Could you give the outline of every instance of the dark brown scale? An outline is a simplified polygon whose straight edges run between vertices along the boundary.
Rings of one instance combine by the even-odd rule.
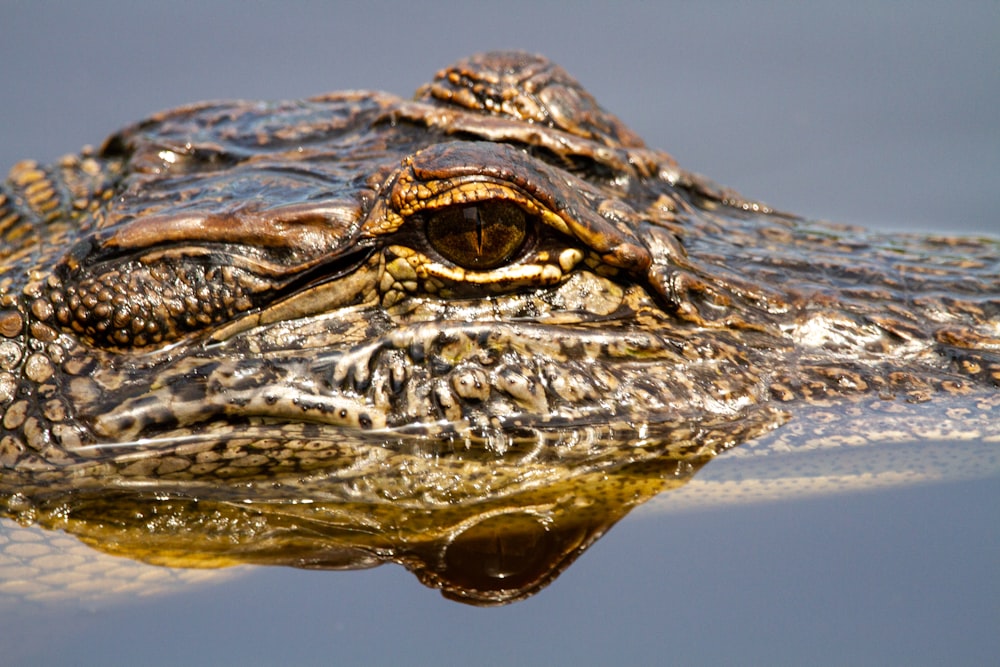
[[[211,325],[222,323],[253,307],[252,292],[258,286],[242,271],[225,271],[196,264],[144,266],[134,263],[125,265],[124,270],[111,270],[94,277],[79,279],[72,275],[65,278],[40,303],[39,309],[57,322],[66,332],[78,335],[93,346],[117,348],[129,347],[140,348],[173,340]]]

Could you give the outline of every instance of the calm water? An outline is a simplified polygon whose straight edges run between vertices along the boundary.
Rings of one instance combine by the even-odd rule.
[[[893,229],[999,233],[1000,123],[997,119],[1000,6],[992,2],[951,8],[866,2],[817,12],[782,6],[647,7],[619,2],[612,10],[563,12],[510,1],[486,11],[372,3],[351,12],[287,3],[245,11],[242,4],[124,9],[96,2],[78,7],[6,6],[0,33],[4,109],[0,132],[0,170],[27,156],[47,160],[101,139],[119,126],[159,109],[209,97],[283,98],[346,88],[378,88],[406,95],[440,67],[473,51],[504,47],[543,52],[565,67],[652,145],[670,150],[682,165],[782,208],[808,215]],[[98,609],[3,614],[0,657],[10,665],[526,664],[804,664],[988,664],[1000,650],[1000,479],[982,480],[669,514],[639,513],[621,523],[547,590],[526,602],[499,609],[474,609],[444,601],[397,566],[347,574],[265,570],[199,591]]]

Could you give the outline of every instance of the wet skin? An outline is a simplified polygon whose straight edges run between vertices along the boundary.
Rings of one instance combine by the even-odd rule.
[[[629,509],[666,489],[680,486],[716,454],[747,442],[775,442],[786,426],[822,419],[837,436],[917,438],[949,418],[977,437],[995,437],[1000,367],[1000,245],[995,240],[887,235],[808,222],[741,197],[677,166],[669,155],[649,148],[556,65],[526,54],[494,52],[447,67],[410,102],[384,93],[335,93],[303,101],[206,103],[160,113],[52,166],[19,163],[0,192],[0,509],[15,521],[69,530],[97,548],[167,565],[210,566],[249,562],[344,568],[398,561],[453,598],[484,604],[512,601],[538,591]],[[886,416],[879,433],[862,431],[861,413]],[[782,444],[808,448],[821,436],[805,432]]]

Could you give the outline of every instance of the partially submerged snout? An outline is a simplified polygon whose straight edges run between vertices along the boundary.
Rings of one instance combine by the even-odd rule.
[[[117,133],[101,148],[47,167],[22,162],[0,192],[0,492],[10,517],[68,529],[101,543],[110,524],[129,549],[155,535],[164,541],[136,558],[225,561],[356,568],[395,559],[460,598],[498,603],[535,591],[623,513],[665,487],[680,485],[710,458],[797,419],[899,411],[946,395],[972,424],[991,424],[1000,384],[998,246],[993,240],[893,238],[805,223],[683,172],[668,155],[650,149],[561,69],[534,55],[495,52],[446,68],[410,102],[383,93],[353,92],[277,104],[209,103],[166,112]],[[794,445],[809,446],[829,436],[820,429]],[[536,560],[529,542],[553,546]]]
[[[94,423],[95,432],[106,441],[128,442],[148,438],[168,447],[172,437],[184,438],[195,430],[231,438],[249,424],[274,438],[288,437],[304,424],[334,428],[339,432],[368,432],[389,438],[402,434],[464,442],[483,440],[502,452],[502,443],[549,433],[549,437],[590,426],[623,424],[654,431],[660,423],[739,415],[764,401],[766,388],[762,377],[749,370],[746,358],[706,348],[704,341],[682,339],[665,332],[647,331],[611,321],[601,323],[463,322],[448,319],[398,326],[354,344],[267,349],[260,344],[269,338],[245,332],[227,342],[214,344],[195,355],[184,355],[138,373],[117,388],[111,385],[122,376],[93,369],[75,384],[91,383],[79,412]],[[295,338],[291,324],[283,323],[273,335],[276,342]],[[255,355],[237,354],[249,344],[251,338],[256,345]],[[314,332],[325,318],[302,324]]]

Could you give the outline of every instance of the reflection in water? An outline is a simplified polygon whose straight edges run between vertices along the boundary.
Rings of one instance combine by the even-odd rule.
[[[243,478],[170,479],[153,475],[124,477],[116,467],[91,468],[86,476],[66,476],[37,487],[26,484],[6,489],[6,515],[21,522],[66,531],[96,550],[156,565],[187,568],[215,568],[246,564],[281,565],[313,569],[360,569],[390,562],[402,564],[424,583],[453,599],[477,605],[503,604],[530,596],[547,585],[630,510],[661,492],[684,485],[713,455],[763,431],[775,415],[763,411],[717,423],[661,425],[660,433],[633,441],[636,432],[593,429],[581,440],[581,433],[516,442],[502,454],[469,445],[430,455],[428,443],[396,441],[357,446],[353,465],[319,469],[306,476],[260,471]]]
[[[711,457],[794,420],[814,431],[788,445],[805,450],[821,442],[874,443],[879,434],[913,436],[908,406],[935,400],[977,435],[993,423],[1000,369],[994,240],[892,236],[808,223],[718,188],[649,148],[558,67],[538,56],[502,52],[471,57],[442,72],[410,102],[381,93],[347,93],[275,105],[214,103],[166,112],[115,134],[102,148],[48,168],[19,162],[0,195],[0,403],[0,514],[24,524],[66,531],[101,551],[159,565],[207,568],[251,563],[345,570],[396,561],[450,597],[479,605],[509,602],[537,592],[634,506],[689,479]],[[845,425],[844,418],[864,408],[892,417],[884,428]],[[45,546],[6,549],[45,572]],[[80,582],[67,571],[38,577],[71,587]]]
[[[888,400],[873,407],[803,408],[801,418],[772,431],[769,425],[782,416],[764,408],[726,419],[664,423],[643,438],[632,427],[596,428],[511,441],[503,452],[487,442],[448,443],[422,438],[348,442],[349,459],[336,458],[304,475],[259,468],[244,476],[162,474],[157,467],[135,465],[144,458],[108,450],[106,460],[66,474],[0,477],[4,517],[47,530],[30,532],[0,520],[0,600],[85,599],[98,603],[107,593],[162,593],[205,580],[219,569],[249,564],[347,570],[398,562],[450,599],[477,605],[498,605],[520,600],[541,590],[628,512],[656,496],[652,511],[732,504],[995,474],[1000,468],[997,426],[984,411],[975,422],[948,401],[910,406]],[[703,466],[724,451],[721,458],[689,484]],[[829,427],[833,413],[844,417],[832,434]],[[869,428],[863,441],[854,435]]]

